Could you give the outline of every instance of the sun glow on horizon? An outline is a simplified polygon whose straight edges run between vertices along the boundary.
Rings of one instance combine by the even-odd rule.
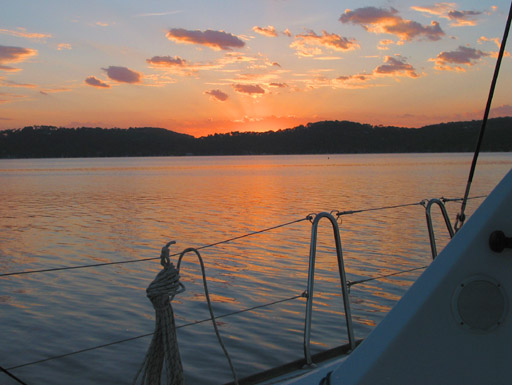
[[[22,7],[18,2],[5,5],[0,33],[0,129],[17,128],[32,125],[121,127],[154,126],[198,136],[235,131],[274,131],[322,120],[350,120],[362,123],[415,127],[448,121],[481,119],[509,4],[503,0],[490,7],[478,1],[383,6],[379,3],[351,1],[341,6],[300,1],[300,7],[287,3],[262,4],[230,1],[221,9],[210,2],[186,3],[168,8],[157,8],[130,0],[119,7],[106,3],[95,9],[77,3],[63,10],[56,1],[50,0],[44,8],[35,3]],[[512,77],[512,58],[508,53],[503,62],[491,116],[512,116],[512,101],[506,86]]]

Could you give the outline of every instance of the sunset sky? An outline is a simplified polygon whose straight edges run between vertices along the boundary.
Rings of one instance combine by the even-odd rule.
[[[267,0],[253,1],[71,0],[16,0],[2,3],[0,15],[0,129],[19,128],[32,125],[121,127],[154,126],[198,136],[219,132],[276,130],[322,120],[349,120],[363,123],[417,127],[438,122],[481,119],[510,5],[508,1],[462,1],[456,2]],[[491,116],[512,116],[512,60],[509,54],[503,62]]]

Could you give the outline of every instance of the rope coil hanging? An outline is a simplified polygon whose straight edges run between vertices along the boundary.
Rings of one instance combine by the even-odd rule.
[[[169,246],[176,242],[171,241],[162,248],[161,255],[161,262],[163,269],[157,275],[153,281],[146,290],[147,296],[152,303],[155,310],[155,331],[147,353],[143,363],[136,375],[133,384],[148,385],[160,385],[162,372],[165,364],[166,380],[166,385],[180,385],[184,384],[184,377],[176,334],[176,330],[173,311],[171,302],[175,295],[180,293],[185,290],[184,286],[179,282],[179,272],[170,261],[169,256]]]

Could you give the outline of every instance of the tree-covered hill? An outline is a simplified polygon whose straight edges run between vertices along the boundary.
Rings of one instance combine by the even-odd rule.
[[[330,153],[396,153],[419,152],[473,152],[481,125],[481,121],[452,122],[422,127],[417,129],[388,126],[375,126],[346,121],[322,121],[284,130],[263,132],[233,132],[226,134],[216,134],[198,138],[160,128],[149,127],[124,129],[82,128],[60,128],[49,126],[26,127],[22,129],[0,131],[0,158],[79,157],[159,156],[180,155],[235,155],[258,154],[307,154]],[[489,119],[481,151],[512,151],[512,117]]]

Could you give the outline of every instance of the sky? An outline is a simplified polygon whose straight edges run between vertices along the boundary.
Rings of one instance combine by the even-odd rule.
[[[375,125],[418,127],[442,122],[481,119],[485,105],[510,5],[508,1],[431,2],[427,0],[402,1],[220,0],[197,1],[127,0],[16,0],[2,3],[0,17],[0,130],[36,125],[67,127],[160,127],[196,136],[235,131],[264,131],[284,129],[322,120],[347,120]],[[491,113],[492,117],[512,115],[512,59],[508,51],[503,63]]]

